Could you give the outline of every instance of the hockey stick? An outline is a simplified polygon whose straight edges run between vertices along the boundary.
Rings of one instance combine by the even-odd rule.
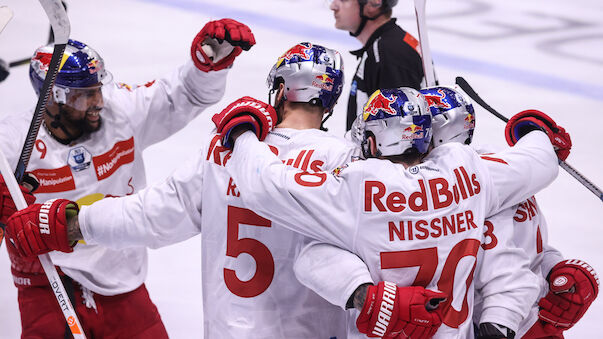
[[[48,278],[51,287],[60,306],[69,327],[75,339],[86,338],[76,314],[73,306],[64,287],[59,275],[48,254],[38,255],[38,257]],[[0,172],[3,176],[12,198],[18,210],[26,208],[27,204],[15,178],[3,152],[0,149]]]
[[[488,111],[503,121],[507,123],[509,119],[504,116],[495,110],[482,99],[468,83],[464,78],[460,77],[456,77],[456,84],[474,101]],[[584,186],[600,198],[601,201],[603,201],[603,191],[583,175],[574,168],[564,161],[559,160],[560,167],[567,171],[571,175],[575,178]]]
[[[425,12],[426,0],[414,0],[415,10],[421,53],[423,68],[425,76],[426,82],[427,87],[436,85],[435,71],[433,66],[433,62],[430,49],[427,31]]]
[[[29,161],[34,144],[46,109],[46,105],[59,70],[70,32],[70,24],[64,7],[60,0],[39,0],[47,14],[54,32],[55,39],[54,50],[49,66],[37,103],[34,113],[17,165],[15,172],[15,176],[18,182],[22,181],[25,170]]]
[[[10,20],[12,19],[13,15],[13,11],[7,6],[0,6],[0,33],[2,32]]]
[[[29,64],[31,60],[31,57],[28,57],[12,61],[9,63],[4,60],[0,58],[0,83],[4,80],[9,76],[10,72],[10,68],[16,67]],[[46,44],[50,44],[54,42],[54,35],[53,30],[51,25],[49,29],[48,39]],[[0,9],[0,32],[2,31],[1,26],[3,21],[2,16],[2,9],[6,6],[2,6]],[[67,11],[67,5],[65,1],[61,1],[63,6]]]
[[[10,173],[11,169],[4,155],[0,150],[0,170],[18,210],[26,208],[27,204],[19,188],[19,183],[23,178],[44,113],[46,109],[46,105],[59,70],[70,32],[70,24],[64,7],[60,0],[39,0],[47,15],[54,32],[55,39],[54,50],[36,107],[15,172],[14,178]],[[73,336],[76,339],[86,338],[73,306],[70,301],[59,275],[48,254],[38,256],[57,300]]]

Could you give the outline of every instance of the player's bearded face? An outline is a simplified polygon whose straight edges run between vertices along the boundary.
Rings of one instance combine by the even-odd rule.
[[[73,128],[77,129],[83,132],[83,134],[88,134],[96,131],[100,129],[102,120],[100,114],[104,106],[101,87],[96,87],[96,88],[72,90],[72,93],[70,93],[68,99],[61,112],[62,117],[65,124],[69,124]]]

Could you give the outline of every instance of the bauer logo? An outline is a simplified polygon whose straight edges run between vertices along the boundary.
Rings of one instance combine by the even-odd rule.
[[[105,179],[110,176],[123,165],[130,163],[134,161],[134,139],[132,136],[130,139],[122,141],[116,143],[112,149],[105,153],[93,158],[93,162],[98,181]]]

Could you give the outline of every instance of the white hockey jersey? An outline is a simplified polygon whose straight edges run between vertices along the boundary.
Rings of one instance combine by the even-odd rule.
[[[444,310],[443,325],[436,334],[436,338],[466,338],[472,334],[473,272],[484,231],[484,221],[486,217],[525,199],[549,184],[557,174],[557,158],[546,135],[540,132],[531,132],[519,141],[515,147],[489,157],[485,162],[470,147],[453,143],[441,146],[433,150],[420,165],[408,168],[385,160],[371,159],[355,162],[337,169],[332,174],[297,171],[284,167],[252,133],[245,133],[237,140],[233,154],[226,167],[237,183],[246,204],[259,214],[284,224],[288,228],[323,242],[330,243],[357,254],[368,266],[374,281],[389,280],[401,285],[419,285],[445,292],[450,296],[443,305]]]
[[[131,195],[146,185],[142,151],[150,145],[166,138],[183,127],[206,108],[220,100],[224,93],[227,71],[205,73],[198,70],[190,61],[166,77],[135,89],[124,84],[111,83],[102,88],[105,107],[101,112],[102,127],[87,138],[67,146],[56,141],[42,125],[39,131],[27,170],[34,173],[41,184],[35,194],[38,203],[57,197],[74,200],[81,206],[91,204],[104,198]],[[73,279],[92,291],[102,295],[116,295],[134,290],[144,282],[147,272],[147,253],[144,247],[114,250],[103,246],[79,243],[72,253],[50,252],[54,264]],[[12,167],[16,165],[32,116],[30,112],[25,114],[7,116],[0,121],[0,145]]]
[[[536,302],[532,304],[529,313],[521,322],[516,333],[516,337],[521,338],[532,326],[538,319],[538,301],[548,293],[549,289],[546,278],[553,266],[564,259],[560,252],[548,244],[548,227],[534,196],[526,200],[502,213],[489,219],[490,227],[490,238],[495,242],[502,236],[506,237],[510,235],[513,241],[513,245],[523,250],[524,254],[529,258],[530,270],[535,274],[539,289],[539,293]],[[487,321],[482,318],[484,305],[483,298],[483,293],[482,289],[477,289],[474,319],[476,323]],[[497,267],[485,266],[481,269],[495,271]],[[486,253],[492,250],[488,246],[484,248]]]
[[[293,266],[296,256],[309,239],[284,228],[277,223],[261,217],[246,207],[234,182],[223,166],[230,160],[231,152],[222,146],[217,135],[213,135],[195,159],[177,170],[162,184],[151,186],[137,194],[120,199],[105,199],[92,206],[82,208],[79,217],[80,227],[86,241],[122,248],[134,245],[157,247],[177,242],[201,233],[204,328],[204,338],[325,338],[346,338],[345,313],[299,283],[294,275]],[[265,141],[283,164],[312,173],[334,168],[350,161],[357,152],[354,145],[316,129],[300,130],[278,128],[269,134]]]

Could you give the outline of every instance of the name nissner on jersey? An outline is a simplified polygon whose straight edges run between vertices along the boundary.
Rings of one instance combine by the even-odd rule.
[[[474,173],[469,174],[463,166],[454,169],[455,181],[451,184],[447,179],[440,177],[427,180],[417,179],[420,189],[406,196],[404,193],[396,191],[388,191],[385,185],[379,181],[365,181],[365,187],[364,212],[368,213],[391,212],[398,213],[409,209],[413,212],[425,212],[431,210],[443,209],[479,194],[481,190],[481,186]],[[399,240],[419,240],[455,234],[478,228],[474,221],[474,214],[470,209],[459,213],[434,218],[427,220],[400,220],[388,222],[390,241]]]

